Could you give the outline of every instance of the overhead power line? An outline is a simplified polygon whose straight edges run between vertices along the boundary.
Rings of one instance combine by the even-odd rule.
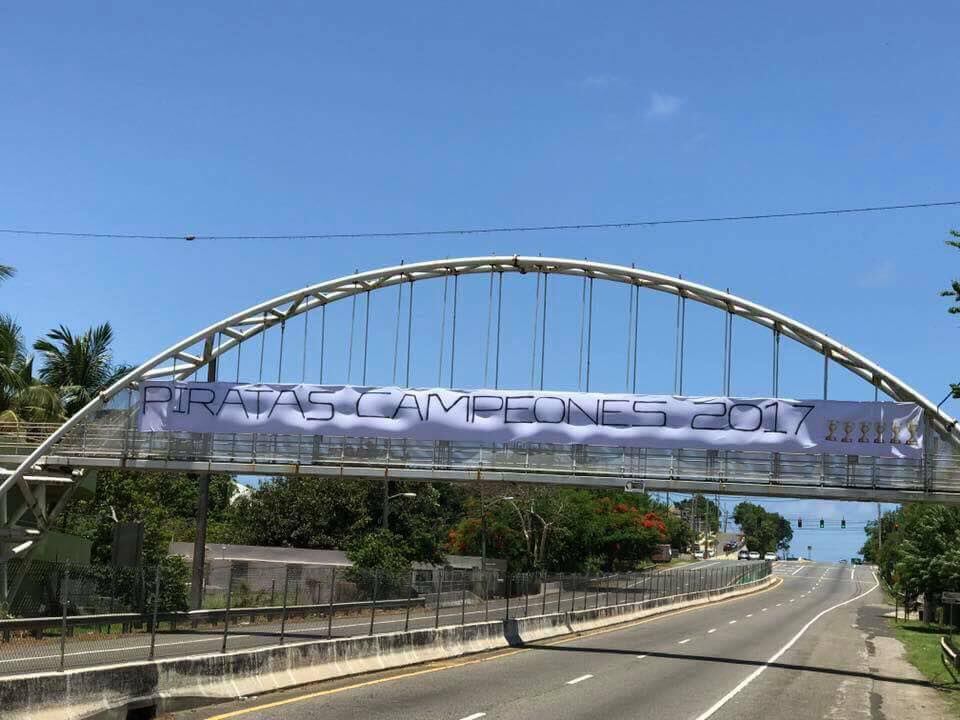
[[[720,216],[675,218],[599,223],[551,224],[523,226],[503,226],[374,232],[330,232],[293,234],[237,235],[188,234],[184,235],[166,234],[53,231],[30,229],[0,228],[0,233],[13,235],[105,239],[158,240],[312,240],[369,239],[440,236],[458,236],[507,233],[523,233],[547,231],[611,230],[674,225],[738,222],[806,217],[855,214],[934,208],[960,205],[960,200],[955,201],[929,202],[850,208],[842,208]]]

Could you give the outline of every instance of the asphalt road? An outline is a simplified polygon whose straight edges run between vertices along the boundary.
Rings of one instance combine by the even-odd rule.
[[[782,579],[780,586],[756,594],[586,634],[493,653],[325,683],[230,704],[177,714],[183,720],[236,717],[246,720],[309,720],[360,718],[372,720],[435,719],[452,720],[574,718],[675,718],[731,720],[786,718],[871,718],[871,708],[847,695],[852,682],[897,684],[906,680],[873,676],[862,669],[863,640],[851,627],[867,602],[880,602],[874,577],[869,568],[842,565],[778,563],[774,570]]]
[[[68,669],[142,660],[149,658],[150,634],[141,632],[117,636],[79,636],[68,638],[64,648],[64,667]],[[0,644],[0,676],[59,670],[60,666],[60,647],[57,638],[38,641],[28,638]],[[155,657],[160,658],[219,652],[223,645],[223,626],[203,629],[180,628],[177,632],[160,631],[155,642]],[[511,598],[509,610],[510,617],[539,614],[542,607],[551,612],[606,604],[606,593],[560,592],[553,591],[544,596]],[[629,584],[635,599],[681,591],[684,583],[694,584],[695,576],[681,572],[735,564],[726,561],[706,560],[665,570]],[[227,645],[228,650],[276,644],[279,640],[280,621],[252,624],[244,620],[231,624]],[[411,629],[460,624],[462,608],[441,606],[438,618],[434,607],[414,609],[408,622]],[[327,638],[328,625],[325,616],[292,619],[286,624],[285,633],[289,642]],[[331,636],[340,637],[367,634],[370,630],[370,613],[366,612],[333,619]],[[506,617],[508,610],[506,600],[464,607],[463,618],[467,623]],[[380,611],[375,616],[374,633],[401,631],[407,623],[404,611]],[[676,573],[685,580],[672,583],[664,581],[663,574]]]

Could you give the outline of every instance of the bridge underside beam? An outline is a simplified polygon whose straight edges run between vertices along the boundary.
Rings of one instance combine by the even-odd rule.
[[[193,473],[218,473],[271,476],[282,475],[300,475],[377,480],[382,481],[386,474],[390,479],[409,481],[473,483],[477,481],[606,489],[623,489],[627,483],[642,484],[645,489],[651,491],[847,501],[903,503],[908,502],[928,502],[960,504],[960,488],[955,492],[929,491],[853,484],[845,485],[823,485],[815,482],[779,481],[730,477],[719,480],[696,477],[645,477],[641,474],[622,475],[593,472],[529,472],[480,468],[448,469],[414,468],[386,468],[374,465],[324,465],[269,462],[264,463],[162,459],[128,459],[123,464],[124,469],[134,471],[159,471]],[[49,467],[94,466],[117,467],[116,459],[61,456],[48,456],[44,463]]]

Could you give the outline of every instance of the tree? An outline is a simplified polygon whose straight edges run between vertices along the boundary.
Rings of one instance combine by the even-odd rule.
[[[740,527],[746,539],[746,546],[750,549],[763,553],[773,551],[777,549],[784,550],[788,548],[792,537],[792,530],[788,521],[777,513],[768,512],[761,506],[748,502],[741,502],[734,508],[734,520]]]
[[[952,304],[948,309],[949,314],[960,314],[960,280],[954,279],[951,283],[950,287],[940,292],[941,297],[951,297]],[[958,249],[960,249],[960,233],[956,230],[949,230],[950,234],[954,239],[945,241],[948,246]],[[950,383],[952,397],[955,399],[960,399],[960,383]]]
[[[698,493],[691,498],[679,502],[675,505],[680,511],[683,518],[692,526],[699,529],[702,535],[705,518],[709,526],[709,532],[714,533],[719,532],[720,522],[720,508],[715,502]]]
[[[897,584],[907,595],[920,594],[924,595],[925,620],[930,621],[935,600],[939,592],[960,590],[960,508],[930,504],[910,504],[903,508],[903,534],[898,549],[899,558],[895,566],[895,577]]]
[[[113,330],[108,322],[89,329],[79,335],[74,335],[71,330],[62,325],[48,332],[46,337],[35,341],[34,349],[40,353],[43,360],[43,366],[38,375],[45,384],[57,388],[65,411],[69,417],[88,403],[100,392],[129,371],[129,367],[114,365],[112,353]]]
[[[118,470],[99,470],[94,496],[74,498],[57,520],[57,527],[62,531],[92,540],[91,556],[94,562],[107,563],[111,560],[114,521],[144,523],[144,565],[155,565],[166,558],[170,541],[192,541],[195,536],[195,517],[198,505],[199,485],[193,476],[177,473],[141,473]],[[210,502],[208,518],[211,526],[221,525],[229,509],[235,485],[229,476],[217,474],[210,477]]]
[[[21,421],[32,422],[53,422],[62,418],[62,409],[58,394],[33,376],[33,358],[26,355],[21,328],[10,315],[0,314],[0,423],[7,429],[15,428]]]

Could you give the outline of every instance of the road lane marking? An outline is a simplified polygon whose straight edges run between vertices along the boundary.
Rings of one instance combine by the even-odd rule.
[[[478,719],[486,716],[486,713],[480,712],[463,717],[459,720],[478,720]]]
[[[691,638],[686,638],[686,639],[679,641],[678,644],[685,644],[690,642],[691,640]]]
[[[528,647],[498,653],[491,656],[453,662],[442,662],[424,669],[370,680],[339,687],[311,692],[285,699],[239,709],[209,717],[205,720],[224,720],[287,705],[358,689],[409,678],[501,659],[530,651]],[[700,610],[700,606],[669,611],[647,618],[609,627],[600,628],[575,635],[568,636],[543,643],[550,646],[559,645],[581,640],[585,638],[615,632],[621,632],[641,625]],[[778,579],[771,585],[756,592],[760,593],[779,588],[783,583],[783,579]],[[741,595],[718,600],[710,605],[718,605],[742,599]]]
[[[713,628],[708,630],[708,634],[711,634],[716,632],[718,630],[715,628]]]
[[[637,659],[643,659],[647,657],[647,655],[645,654],[641,655],[636,656]]]
[[[851,580],[854,580],[855,578],[855,568],[852,568],[851,571]]]
[[[777,602],[776,607],[778,607],[782,606],[782,603],[778,603]]]
[[[592,678],[595,677],[591,674],[586,674],[584,675],[566,682],[567,685],[573,685]]]
[[[765,607],[763,608],[762,608],[761,612],[765,612],[769,609]]]
[[[864,598],[878,588],[880,583],[875,573],[873,573],[875,584],[868,590],[854,597],[825,609],[816,615],[801,628],[799,632],[795,635],[765,663],[750,674],[734,688],[703,713],[694,720],[707,720],[728,702],[745,688],[771,665],[779,660],[805,633],[808,629],[824,615],[838,608]]]
[[[737,620],[730,620],[728,624],[732,625],[737,623]]]
[[[797,575],[800,571],[804,569],[804,566],[800,566],[790,575]]]
[[[753,614],[748,614],[744,617],[749,618],[753,617]]]

